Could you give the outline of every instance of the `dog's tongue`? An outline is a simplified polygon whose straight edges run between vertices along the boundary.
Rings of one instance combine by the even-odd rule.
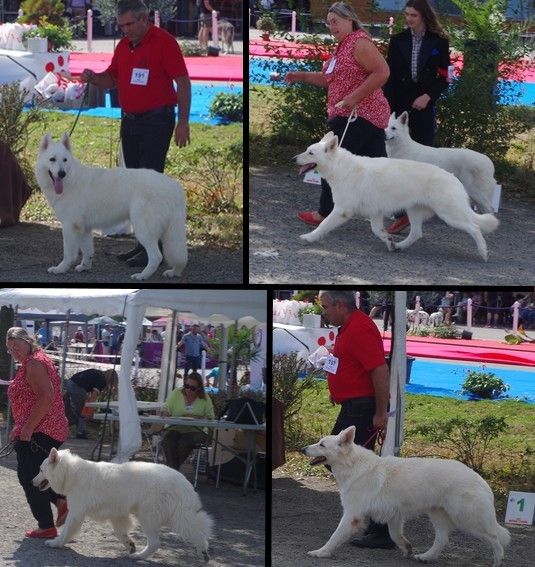
[[[55,178],[54,179],[54,189],[57,194],[62,194],[63,190],[63,180],[59,177]]]
[[[314,163],[310,164],[302,165],[299,171],[299,175],[302,175],[309,171],[314,169],[316,166],[317,165]]]

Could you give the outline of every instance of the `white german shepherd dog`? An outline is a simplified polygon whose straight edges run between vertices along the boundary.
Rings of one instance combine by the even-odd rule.
[[[110,521],[115,535],[134,558],[147,558],[157,550],[160,544],[159,533],[161,527],[166,526],[186,542],[194,545],[198,554],[208,561],[208,541],[212,534],[213,520],[203,509],[200,499],[189,481],[179,472],[164,465],[141,462],[131,462],[120,464],[87,461],[68,451],[53,449],[40,467],[40,472],[33,480],[33,484],[43,491],[51,487],[58,494],[66,496],[69,509],[65,523],[57,537],[45,542],[49,547],[62,547],[78,533],[86,516],[101,522]],[[138,552],[128,533],[132,527],[131,515],[135,516],[147,538],[147,546]]]
[[[448,536],[451,531],[458,529],[482,539],[491,545],[494,556],[493,567],[502,565],[504,549],[510,542],[510,533],[496,522],[493,493],[487,483],[476,473],[458,461],[446,459],[381,457],[369,450],[354,444],[355,427],[351,426],[339,434],[324,437],[319,443],[302,448],[302,453],[312,458],[310,465],[329,464],[338,485],[343,509],[343,515],[338,527],[324,546],[308,554],[317,557],[329,557],[341,545],[360,532],[366,526],[368,517],[379,523],[387,523],[390,535],[405,557],[413,554],[411,544],[403,535],[403,524],[406,519],[424,514],[428,515],[435,529],[435,540],[429,551],[413,556],[419,561],[430,561],[436,559],[448,541]]]
[[[437,148],[423,145],[411,139],[409,132],[409,114],[405,111],[397,119],[392,112],[385,132],[387,156],[391,158],[406,159],[433,164],[453,174],[460,180],[469,196],[477,203],[480,212],[488,213],[493,212],[492,197],[496,185],[493,162],[485,155],[466,148]]]
[[[60,142],[53,142],[49,133],[41,141],[35,173],[39,185],[62,225],[64,253],[61,263],[48,269],[49,273],[65,273],[76,263],[80,249],[82,253],[82,261],[74,269],[79,272],[90,270],[94,252],[92,230],[109,228],[124,221],[131,221],[137,240],[147,249],[148,264],[141,272],[132,275],[132,279],[141,280],[149,278],[157,269],[162,259],[157,240],[162,240],[164,257],[172,268],[163,272],[166,277],[179,276],[187,262],[186,229],[186,212],[184,192],[180,185],[165,175],[149,169],[131,169],[120,167],[105,169],[85,166],[72,156],[68,134],[64,134]]]
[[[465,231],[475,240],[479,253],[485,261],[488,257],[487,246],[482,234],[494,231],[500,223],[492,214],[476,214],[470,207],[468,197],[461,183],[451,174],[433,165],[406,160],[357,156],[338,146],[338,137],[329,131],[320,142],[313,144],[304,152],[294,158],[301,167],[300,174],[316,167],[331,186],[334,205],[334,209],[315,230],[300,237],[308,242],[314,242],[356,215],[370,218],[372,232],[385,243],[389,251],[406,248],[422,237],[422,222],[436,214],[449,225]],[[396,243],[384,228],[384,218],[400,210],[405,210],[410,220],[410,232],[406,239]]]

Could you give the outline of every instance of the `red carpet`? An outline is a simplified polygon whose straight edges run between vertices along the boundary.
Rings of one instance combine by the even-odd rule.
[[[239,56],[219,56],[215,57],[185,57],[187,69],[192,80],[236,82],[243,82],[243,57]],[[102,72],[108,67],[112,57],[112,53],[93,53],[71,52],[69,56],[69,73],[74,76],[79,76],[86,67],[96,72]]]
[[[408,337],[406,345],[408,355],[417,357],[445,359],[528,366],[535,366],[535,344],[510,345],[488,340],[461,340],[441,339],[426,337]],[[390,352],[390,333],[386,333],[383,340],[385,352]]]

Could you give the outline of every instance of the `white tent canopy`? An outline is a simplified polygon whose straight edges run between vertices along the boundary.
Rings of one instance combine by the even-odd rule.
[[[140,335],[145,314],[149,308],[159,308],[167,310],[157,314],[165,314],[169,312],[194,312],[201,318],[222,317],[235,321],[247,316],[259,323],[266,323],[266,292],[261,290],[210,290],[188,289],[184,290],[132,289],[93,289],[65,288],[61,289],[41,288],[5,288],[0,291],[0,305],[16,306],[19,310],[39,309],[43,311],[57,310],[67,312],[115,316],[120,315],[127,318],[127,326],[121,354],[121,366],[119,376],[119,402],[120,426],[118,461],[128,460],[141,446],[141,432],[135,397],[130,379],[132,358]]]

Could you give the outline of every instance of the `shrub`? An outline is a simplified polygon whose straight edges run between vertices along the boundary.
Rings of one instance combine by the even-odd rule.
[[[490,442],[509,428],[503,417],[487,416],[477,419],[453,418],[444,422],[437,422],[433,421],[422,424],[408,431],[407,435],[420,435],[428,439],[439,449],[444,449],[453,454],[454,458],[462,462],[478,472],[482,471]]]
[[[462,392],[468,394],[482,398],[489,399],[496,398],[505,393],[511,387],[495,374],[491,372],[475,371],[467,371],[465,380],[462,385]]]
[[[24,39],[31,37],[38,37],[47,38],[49,45],[49,50],[54,51],[61,51],[69,49],[72,47],[73,32],[71,26],[63,21],[59,24],[51,23],[45,18],[40,18],[38,27],[30,30],[24,34]]]
[[[199,56],[199,57],[203,55],[203,51],[199,43],[195,41],[189,41],[185,40],[179,42],[181,50],[184,56],[189,57],[195,56]]]
[[[65,4],[60,0],[24,0],[21,5],[23,12],[23,16],[17,20],[21,23],[34,24],[39,24],[42,19],[48,22],[59,25],[64,25],[63,15],[65,10]]]
[[[210,117],[219,119],[225,122],[243,122],[243,95],[236,93],[218,93],[214,98],[209,108]]]

